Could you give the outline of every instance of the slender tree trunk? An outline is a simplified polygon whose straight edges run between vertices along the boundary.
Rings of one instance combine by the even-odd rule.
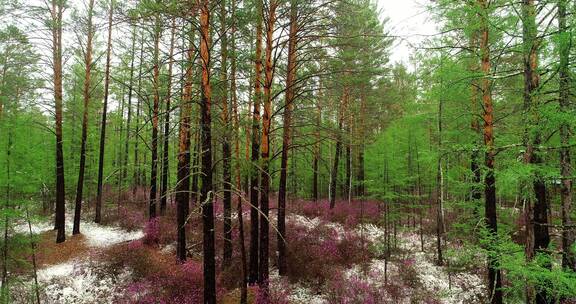
[[[424,231],[423,224],[423,214],[422,191],[422,187],[421,172],[419,158],[418,147],[418,143],[416,143],[415,146],[416,163],[417,177],[417,199],[419,206],[418,205],[419,227],[419,231],[421,247],[421,251],[424,252],[424,236],[423,229]]]
[[[440,97],[439,101],[438,112],[438,143],[437,176],[437,195],[436,199],[437,203],[436,230],[436,235],[437,243],[436,241],[437,253],[437,264],[441,267],[444,263],[442,248],[442,239],[444,232],[443,207],[444,198],[443,185],[444,180],[443,176],[442,157],[442,125],[443,103],[443,97]],[[441,65],[443,60],[441,57]],[[442,78],[440,81],[442,82]]]
[[[315,137],[314,151],[313,162],[313,177],[312,196],[314,201],[317,202],[319,198],[319,162],[321,154],[321,150],[320,130],[322,117],[321,115],[322,111],[320,101],[321,96],[320,92],[316,102],[316,114]]]
[[[223,181],[223,211],[224,219],[223,223],[224,239],[222,268],[225,269],[230,266],[232,258],[232,221],[231,217],[232,209],[231,185],[232,187],[231,172],[231,164],[230,127],[228,96],[228,79],[227,72],[228,46],[226,8],[226,0],[220,0],[220,27],[221,57],[220,80],[222,84],[221,95],[221,103],[222,109],[221,116],[223,127],[222,149]]]
[[[200,55],[202,71],[201,84],[201,143],[202,163],[202,184],[200,198],[202,205],[203,231],[203,249],[204,281],[204,304],[216,304],[216,298],[215,250],[214,219],[212,191],[212,149],[211,144],[212,140],[211,131],[211,95],[210,72],[210,19],[209,0],[202,0],[200,3],[200,31],[201,35],[200,48]]]
[[[142,35],[141,40],[140,48],[139,67],[138,79],[137,90],[137,96],[138,94],[136,109],[136,119],[135,123],[136,125],[134,134],[135,138],[134,149],[134,175],[133,177],[135,186],[133,193],[135,194],[138,187],[141,186],[141,176],[140,174],[141,170],[139,162],[139,141],[140,133],[141,129],[140,122],[142,87],[142,83],[141,82],[143,77],[142,68],[143,70],[144,48],[144,35]]]
[[[362,197],[365,195],[365,185],[364,181],[365,177],[365,164],[364,160],[365,138],[365,124],[366,102],[366,98],[365,93],[362,93],[360,101],[359,123],[357,127],[359,131],[358,138],[359,143],[358,146],[357,157],[358,163],[356,175],[356,195]]]
[[[562,259],[562,266],[566,269],[570,269],[576,272],[576,256],[572,249],[575,240],[571,217],[572,209],[572,182],[571,177],[572,173],[570,151],[569,145],[571,134],[570,123],[567,121],[562,123],[560,129],[561,145],[563,146],[560,150],[560,168],[562,179],[561,193],[562,213],[562,223],[563,227],[562,234],[562,248],[563,252]],[[571,33],[569,33],[566,23],[566,18],[567,0],[559,0],[558,5],[558,19],[561,42],[560,47],[560,69],[559,74],[560,82],[559,95],[560,111],[567,117],[570,107],[570,85],[571,81],[569,72],[570,60],[570,50],[572,43]]]
[[[166,104],[166,110],[164,124],[163,149],[163,167],[160,200],[160,214],[164,216],[166,208],[168,194],[169,161],[169,148],[170,126],[170,119],[172,92],[172,75],[174,59],[173,60],[176,28],[176,20],[173,16],[171,27],[171,38],[169,54],[168,75],[166,97],[165,106]],[[188,152],[188,159],[189,157],[189,150]],[[189,161],[188,163],[188,169],[189,167]]]
[[[157,207],[157,188],[158,154],[158,137],[159,115],[159,101],[160,97],[159,86],[159,72],[160,68],[159,55],[159,45],[161,33],[161,21],[159,16],[156,17],[154,33],[153,68],[153,101],[152,118],[151,159],[150,187],[149,198],[149,219],[152,219],[156,217]]]
[[[88,108],[91,95],[91,80],[92,58],[92,49],[93,29],[92,20],[94,0],[90,0],[88,6],[88,16],[87,39],[85,55],[85,75],[83,91],[83,113],[81,137],[80,161],[75,202],[75,209],[73,229],[73,234],[80,234],[80,221],[83,193],[83,188],[85,171],[86,153],[86,145],[88,122]]]
[[[6,152],[6,199],[5,203],[3,207],[4,217],[4,226],[2,254],[2,271],[0,297],[0,301],[3,303],[9,303],[10,301],[9,293],[8,274],[8,260],[9,242],[9,214],[11,190],[11,172],[10,163],[12,144],[12,131],[8,129],[8,140]]]
[[[494,111],[491,93],[491,81],[489,77],[491,70],[488,19],[488,4],[487,0],[477,0],[480,7],[480,42],[481,64],[481,71],[484,76],[481,81],[481,86],[484,114],[483,113],[484,122],[483,135],[484,135],[486,175],[484,180],[485,186],[485,218],[486,226],[491,236],[495,237],[497,233],[496,191],[494,171],[495,163],[494,138],[493,128],[494,126]],[[488,256],[488,282],[490,304],[502,304],[502,279],[497,254],[490,250]]]
[[[345,148],[345,177],[343,185],[343,190],[344,188],[343,194],[344,198],[349,200],[352,190],[350,186],[352,177],[351,170],[352,163],[351,160],[352,155],[350,139],[351,131],[351,119],[347,122],[347,126],[345,128],[345,132],[349,138],[346,139]]]
[[[192,93],[193,71],[194,67],[192,63],[195,51],[194,48],[194,37],[192,34],[187,52],[187,59],[188,65],[185,70],[184,80],[185,78],[184,90],[180,106],[179,139],[178,166],[177,176],[178,180],[176,185],[177,223],[177,259],[181,262],[186,261],[186,231],[185,226],[189,211],[190,191],[190,124]]]
[[[31,221],[29,211],[27,207],[25,211],[26,213],[26,220],[28,225],[28,229],[30,241],[30,245],[32,253],[33,278],[34,280],[34,290],[37,304],[41,304],[40,295],[40,288],[38,280],[37,269],[36,246],[36,242],[34,239],[34,234],[33,236]],[[4,284],[1,285],[4,286]]]
[[[235,155],[236,159],[235,168],[235,177],[237,196],[237,210],[239,230],[239,247],[241,255],[242,282],[241,291],[240,304],[247,304],[248,293],[247,288],[248,281],[247,278],[248,271],[247,264],[247,257],[245,245],[244,223],[243,216],[241,185],[240,154],[240,122],[238,110],[237,85],[236,82],[236,42],[235,38],[236,32],[236,0],[231,0],[231,32],[230,36],[231,42],[231,49],[230,47],[231,57],[230,88],[233,110],[233,121],[235,133]]]
[[[538,70],[538,52],[540,43],[538,39],[538,27],[536,23],[536,8],[533,0],[522,0],[522,6],[524,81],[524,97],[525,123],[525,137],[526,151],[524,157],[525,163],[534,165],[538,167],[542,162],[541,156],[534,150],[541,142],[538,113],[540,104],[538,94],[540,78]],[[525,210],[527,222],[526,233],[527,231],[526,255],[529,260],[533,259],[535,253],[539,252],[543,253],[548,247],[550,240],[548,228],[548,204],[546,194],[546,187],[541,173],[537,171],[533,177],[532,187],[534,192],[535,200],[533,206],[529,201]],[[548,304],[549,296],[544,288],[536,288],[535,300],[537,304]],[[528,285],[527,300],[532,302],[532,288]],[[548,263],[547,267],[552,267]]]
[[[259,127],[260,119],[260,105],[262,98],[261,80],[262,66],[262,49],[263,5],[262,0],[256,0],[256,40],[255,63],[254,97],[252,127],[252,139],[251,156],[252,166],[250,172],[250,203],[251,207],[250,218],[251,225],[249,279],[249,284],[253,284],[258,281],[259,271],[259,204],[258,200],[259,188],[259,171],[260,169],[258,165],[260,149],[260,139],[259,141],[260,131]]]
[[[339,108],[338,127],[336,139],[336,143],[334,160],[331,174],[330,183],[330,209],[333,209],[335,207],[337,179],[338,175],[339,159],[341,153],[342,139],[342,134],[343,122],[345,115],[345,111],[347,107],[349,89],[345,86],[344,90]]]
[[[481,174],[479,162],[480,154],[479,152],[478,141],[480,137],[480,127],[477,115],[478,107],[478,87],[479,85],[477,80],[473,79],[471,82],[471,129],[473,136],[472,143],[473,141],[472,151],[470,161],[470,168],[472,175],[472,183],[473,185],[470,193],[470,197],[474,206],[473,210],[476,215],[478,212],[478,203],[481,199],[482,196],[480,188],[481,178]],[[477,55],[478,39],[476,31],[471,34],[470,44],[471,54],[471,63],[469,68],[471,73],[478,73]]]
[[[60,243],[65,241],[65,181],[63,151],[62,120],[62,103],[63,99],[62,88],[62,21],[63,7],[58,0],[51,0],[52,33],[53,73],[54,90],[55,108],[55,123],[56,145],[56,197],[55,220],[55,227],[57,231],[57,237],[56,242]]]
[[[200,172],[199,168],[200,164],[200,144],[201,146],[200,139],[200,131],[196,131],[194,137],[194,151],[192,155],[192,165],[191,169],[192,181],[191,192],[193,197],[193,201],[195,204],[198,200],[199,194],[199,182]],[[199,119],[195,125],[200,127]]]
[[[105,70],[105,80],[104,97],[102,117],[101,126],[101,130],[99,148],[98,180],[97,185],[97,195],[95,213],[95,222],[100,224],[101,220],[102,194],[103,180],[104,155],[105,149],[106,126],[107,118],[107,111],[109,91],[110,75],[110,66],[112,43],[112,25],[114,4],[114,0],[110,0],[110,7],[108,23],[108,33],[106,65]]]
[[[133,24],[132,42],[131,53],[130,74],[128,92],[128,104],[127,106],[128,110],[126,124],[126,136],[124,144],[124,156],[122,166],[121,181],[122,179],[121,186],[126,179],[127,179],[129,151],[130,133],[132,113],[132,101],[134,70],[135,49],[136,33],[136,28]]]
[[[278,199],[278,213],[277,218],[278,234],[277,238],[278,254],[278,265],[279,275],[285,275],[287,270],[286,255],[286,245],[285,241],[286,233],[285,217],[286,211],[287,165],[288,167],[288,153],[290,148],[291,128],[291,117],[293,109],[293,104],[295,96],[295,83],[297,63],[296,44],[298,28],[297,19],[297,4],[295,0],[292,0],[290,8],[290,23],[288,47],[288,55],[287,72],[285,101],[283,123],[283,140],[281,161],[280,176]]]
[[[272,119],[272,92],[274,67],[273,64],[273,40],[274,28],[276,20],[276,9],[278,5],[277,0],[272,0],[269,4],[269,10],[267,18],[266,34],[265,69],[264,98],[262,122],[261,161],[262,166],[261,170],[260,217],[260,227],[259,278],[260,288],[264,289],[264,296],[268,297],[269,279],[269,207],[270,175],[270,134]]]

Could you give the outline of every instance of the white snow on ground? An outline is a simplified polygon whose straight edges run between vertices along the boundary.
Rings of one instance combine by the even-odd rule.
[[[288,298],[291,304],[329,304],[328,302],[322,295],[314,294],[311,289],[298,283],[292,283],[288,288],[289,293]],[[283,278],[279,276],[277,269],[271,269],[269,278],[270,282],[270,290],[285,291],[287,283],[286,281],[282,282]]]
[[[80,226],[81,234],[84,236],[88,246],[96,248],[102,248],[124,242],[142,238],[144,234],[141,230],[133,231],[126,231],[118,227],[106,226],[90,222],[81,221]],[[51,230],[53,229],[53,223],[49,222],[39,222],[31,224],[32,232],[36,234]],[[73,215],[69,214],[66,214],[66,231],[67,235],[71,234],[73,226]],[[22,223],[14,226],[15,232],[28,234],[29,230],[27,223]]]
[[[450,279],[447,270],[443,267],[437,266],[431,262],[435,258],[420,251],[421,243],[420,236],[416,233],[398,233],[398,247],[407,251],[408,257],[414,259],[414,267],[417,271],[419,280],[424,288],[439,296],[444,303],[457,304],[479,303],[477,296],[483,294],[486,288],[483,279],[475,273],[460,273],[452,274]],[[364,272],[358,264],[346,271],[345,275],[349,278],[356,277],[374,286],[380,286],[384,283],[385,261],[380,259],[373,259],[369,264],[368,268]],[[339,223],[326,222],[317,217],[311,219],[301,215],[292,214],[287,216],[287,220],[305,227],[309,230],[314,229],[323,224],[338,232],[338,239],[342,238],[345,228]],[[355,228],[354,232],[364,237],[372,243],[383,241],[385,234],[384,229],[372,224],[364,224]],[[295,284],[293,290],[300,290],[302,300],[294,301],[294,303],[313,303],[307,297],[310,293],[309,289]],[[394,263],[389,262],[386,269],[388,278],[397,277],[402,268]],[[425,236],[424,240],[425,244],[432,244],[435,240]],[[326,301],[320,296],[314,295],[313,297]],[[410,298],[404,299],[409,303]],[[297,292],[292,291],[292,296]]]
[[[86,222],[81,224],[81,233],[85,236],[87,243],[90,247],[97,247],[101,248],[128,241],[139,239],[143,237],[144,233],[140,230],[129,232],[117,227],[104,226],[93,223],[88,223]]]
[[[114,276],[102,270],[102,265],[97,262],[79,258],[55,265],[39,269],[37,274],[42,296],[44,303],[86,304],[91,303],[111,303],[120,294],[116,287],[119,282],[124,282],[130,278],[131,274],[127,269],[120,270],[118,276]],[[141,238],[145,235],[141,230],[129,232],[117,227],[105,226],[89,222],[81,222],[80,228],[87,245],[95,249],[106,248],[116,244]],[[40,233],[53,229],[53,225],[48,222],[32,223],[32,233]],[[69,235],[72,230],[72,216],[67,215],[66,231]],[[15,226],[16,231],[22,233],[28,233],[28,224]],[[31,286],[32,282],[26,284]]]
[[[309,218],[298,214],[290,214],[286,216],[286,221],[289,221],[294,223],[300,226],[302,226],[310,230],[315,228],[322,223],[321,219],[317,217],[313,218]],[[340,225],[335,223],[334,223],[334,225]]]
[[[126,268],[120,272],[118,276],[111,275],[100,270],[99,265],[95,262],[82,262],[78,260],[46,268],[39,271],[39,276],[40,284],[44,294],[44,299],[43,303],[71,303],[78,304],[101,303],[112,303],[117,296],[121,295],[121,291],[115,289],[119,282],[124,282],[130,278],[131,274]]]
[[[79,262],[74,260],[63,263],[55,265],[40,269],[37,272],[39,282],[47,282],[57,277],[62,277],[69,276],[73,273],[75,265]]]
[[[175,254],[176,252],[177,247],[177,243],[175,242],[173,243],[172,243],[162,247],[161,250],[162,253],[165,254]]]

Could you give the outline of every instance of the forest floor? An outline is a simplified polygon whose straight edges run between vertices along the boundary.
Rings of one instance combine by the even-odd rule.
[[[305,304],[338,303],[482,303],[485,291],[484,274],[481,269],[483,259],[477,259],[478,266],[456,272],[435,264],[435,236],[425,233],[420,237],[419,230],[410,225],[397,227],[394,231],[381,220],[381,213],[374,211],[377,203],[366,203],[366,210],[358,210],[359,203],[338,202],[339,208],[329,211],[325,202],[315,203],[297,200],[298,207],[290,209],[287,216],[288,274],[280,277],[274,263],[275,256],[276,232],[271,232],[271,302],[280,304],[289,303]],[[201,236],[197,230],[200,219],[190,219],[194,228],[189,231],[189,262],[183,265],[175,264],[175,252],[173,214],[167,214],[164,218],[154,222],[146,222],[142,213],[129,204],[125,209],[115,209],[116,215],[105,219],[106,225],[99,225],[86,220],[81,223],[81,235],[68,237],[66,243],[54,244],[55,235],[51,221],[32,222],[31,230],[37,237],[36,253],[39,293],[43,303],[201,303],[202,286],[201,253]],[[239,255],[235,246],[233,265],[230,270],[218,272],[218,293],[222,303],[238,303],[238,282],[241,271]],[[32,270],[20,273],[12,293],[16,303],[34,303],[35,291]],[[250,303],[256,303],[259,291],[257,287],[250,287]],[[16,232],[29,235],[28,224],[22,223],[15,227]],[[216,210],[217,225],[221,226],[221,204],[217,201]],[[72,231],[72,214],[67,214],[67,233]],[[243,210],[244,221],[249,222],[249,210]],[[222,240],[217,240],[217,248],[221,254]],[[276,216],[273,212],[270,217],[272,223],[276,223]],[[248,222],[245,231],[250,231]],[[235,244],[238,236],[235,231]]]

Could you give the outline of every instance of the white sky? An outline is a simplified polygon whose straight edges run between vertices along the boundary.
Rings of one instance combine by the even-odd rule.
[[[436,26],[430,19],[430,15],[426,9],[426,4],[431,0],[376,0],[381,13],[381,18],[389,17],[388,30],[393,36],[400,36],[396,39],[391,52],[391,62],[396,62],[400,61],[410,66],[410,55],[414,52],[414,48],[424,39],[426,35],[431,35],[436,33]]]

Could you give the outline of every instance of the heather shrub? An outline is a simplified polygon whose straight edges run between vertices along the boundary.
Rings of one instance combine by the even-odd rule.
[[[381,217],[379,202],[373,201],[353,201],[349,203],[348,201],[337,201],[334,208],[330,210],[329,202],[326,200],[321,200],[317,202],[307,201],[296,201],[294,204],[294,212],[299,213],[307,217],[312,218],[319,217],[328,221],[340,223],[347,226],[352,227],[356,226],[359,222],[378,223]]]
[[[143,213],[133,208],[128,208],[125,206],[121,206],[118,210],[118,215],[119,217],[117,222],[118,226],[119,226],[128,231],[132,231],[136,230],[141,229],[145,222],[145,218]]]
[[[157,246],[159,244],[160,238],[160,219],[157,217],[152,219],[147,222],[145,227],[144,228],[144,232],[143,243],[147,245]]]
[[[416,288],[420,285],[420,281],[417,270],[415,268],[415,260],[412,258],[408,258],[400,261],[400,265],[401,271],[399,271],[399,275],[404,285],[412,288]]]
[[[364,280],[355,275],[348,277],[342,273],[338,273],[327,285],[325,294],[329,303],[340,304],[359,304],[398,303],[393,299],[379,286],[368,280]]]
[[[340,236],[337,230],[322,223],[313,229],[287,222],[287,231],[290,231],[287,236],[287,264],[291,265],[288,269],[288,277],[293,281],[301,280],[306,282],[314,287],[319,288],[327,281],[334,276],[337,271],[342,268],[347,268],[355,264],[359,264],[371,258],[370,254],[367,250],[363,250],[360,237],[355,232],[346,232]]]
[[[165,268],[161,271],[155,274],[129,284],[125,287],[126,293],[120,301],[125,301],[135,303],[157,303],[190,304],[202,302],[203,286],[203,273],[201,263],[194,261],[188,261],[182,265],[173,264]]]
[[[268,290],[261,288],[258,286],[253,287],[253,291],[255,295],[255,304],[290,304],[289,297],[290,297],[291,289],[289,282],[284,278],[277,278],[277,279],[269,283],[269,288]]]

